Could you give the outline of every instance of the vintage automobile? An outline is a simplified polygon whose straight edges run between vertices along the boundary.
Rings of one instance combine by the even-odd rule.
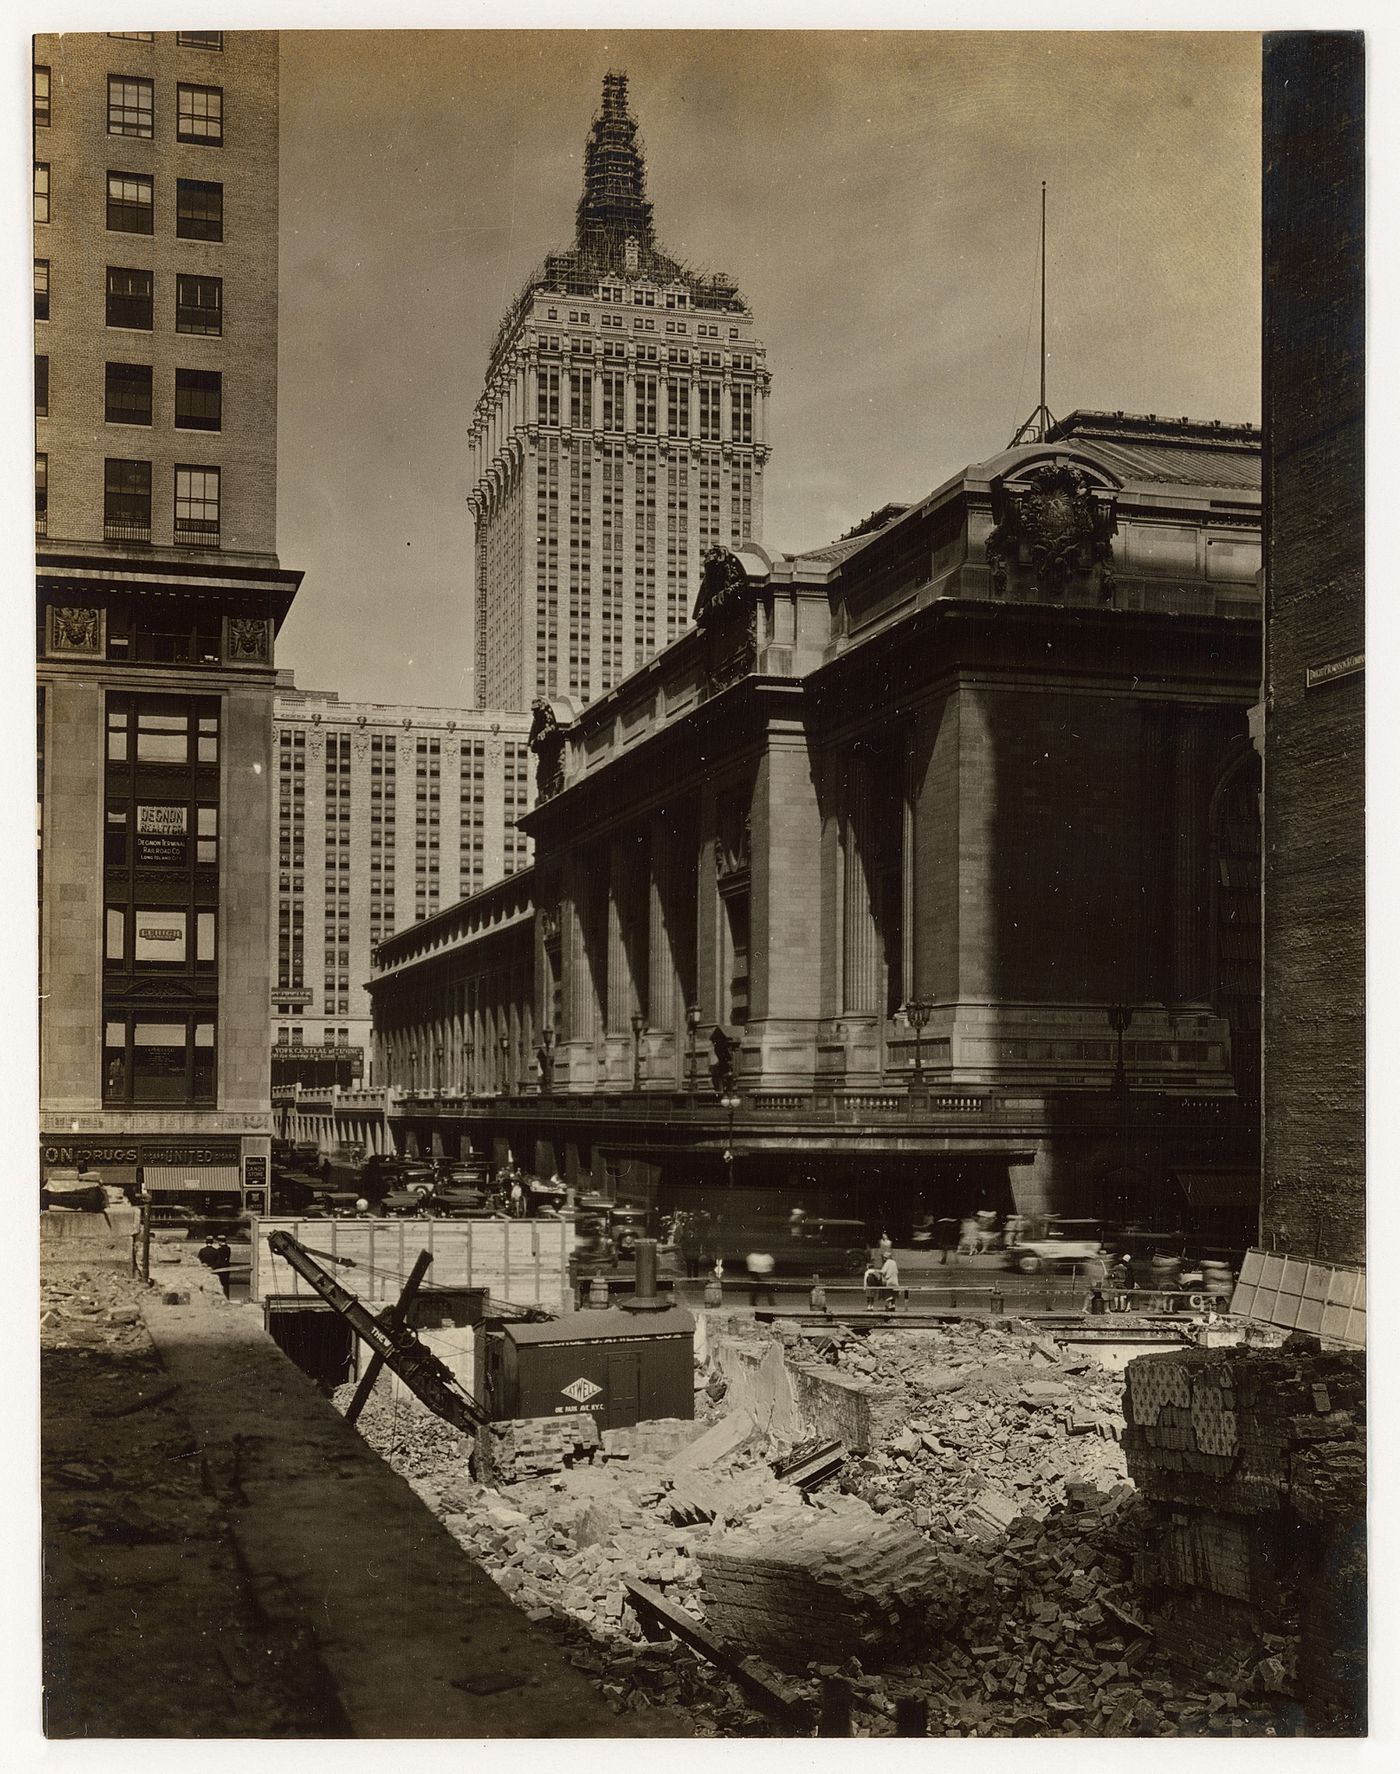
[[[1020,1235],[1005,1247],[1005,1265],[1024,1274],[1079,1268],[1105,1268],[1106,1260],[1102,1229],[1098,1221],[1047,1217],[1038,1233]]]

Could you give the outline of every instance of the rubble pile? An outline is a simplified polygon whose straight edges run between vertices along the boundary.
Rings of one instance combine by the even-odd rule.
[[[843,1482],[880,1512],[905,1517],[927,1532],[987,1540],[998,1538],[1018,1515],[1043,1516],[1066,1498],[1068,1485],[1114,1486],[1127,1476],[1120,1444],[1122,1380],[1092,1361],[1067,1359],[1052,1338],[1030,1335],[1025,1327],[964,1323],[942,1331],[881,1332],[866,1340],[841,1342],[834,1351],[837,1368],[865,1379],[882,1394],[878,1418],[888,1426],[876,1445],[856,1463]]]
[[[98,1268],[55,1268],[42,1274],[40,1293],[40,1331],[42,1347],[79,1349],[120,1348],[125,1340],[144,1341],[138,1299],[143,1287],[124,1271]]]
[[[558,1472],[602,1454],[603,1439],[595,1418],[583,1412],[562,1414],[557,1417],[491,1423],[477,1437],[478,1474],[487,1482],[510,1483],[525,1478]]]

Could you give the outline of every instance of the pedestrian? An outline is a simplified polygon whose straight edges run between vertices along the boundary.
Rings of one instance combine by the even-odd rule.
[[[199,1253],[199,1259],[219,1280],[225,1297],[229,1296],[230,1286],[229,1271],[232,1259],[231,1247],[224,1236],[211,1233],[206,1236],[204,1244]]]
[[[872,1256],[867,1262],[863,1277],[863,1284],[865,1291],[865,1307],[872,1310],[876,1303],[878,1290],[881,1285],[882,1266],[877,1256]]]
[[[959,1240],[957,1248],[957,1255],[975,1255],[977,1251],[977,1239],[978,1231],[977,1222],[974,1217],[965,1217],[959,1223]]]
[[[509,1210],[512,1218],[520,1218],[524,1216],[525,1210],[525,1197],[519,1176],[515,1175],[511,1181],[509,1195]]]
[[[886,1311],[894,1312],[899,1293],[899,1274],[896,1260],[892,1252],[885,1257],[880,1270],[880,1282],[885,1292]]]
[[[812,1285],[809,1296],[809,1309],[813,1312],[827,1313],[828,1309],[826,1293],[819,1274],[813,1274],[812,1279]]]
[[[746,1268],[749,1279],[751,1307],[757,1310],[762,1294],[764,1304],[771,1309],[776,1305],[771,1280],[776,1266],[774,1257],[767,1253],[752,1250],[746,1257]]]

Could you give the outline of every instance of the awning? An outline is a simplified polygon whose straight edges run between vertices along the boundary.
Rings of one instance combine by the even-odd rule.
[[[1258,1208],[1261,1186],[1259,1175],[1250,1169],[1177,1170],[1176,1177],[1191,1206],[1196,1207],[1219,1207]]]
[[[240,1171],[237,1165],[190,1167],[147,1165],[143,1167],[143,1186],[147,1193],[159,1192],[200,1194],[217,1191],[240,1191]]]

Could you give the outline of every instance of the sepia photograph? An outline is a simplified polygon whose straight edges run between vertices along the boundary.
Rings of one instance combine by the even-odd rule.
[[[341,24],[120,32],[53,16],[14,45],[31,78],[36,678],[17,674],[19,776],[37,782],[38,869],[16,889],[16,1000],[36,991],[37,1095],[15,1104],[36,1275],[40,1615],[28,1728],[39,1741],[176,1739],[1357,1739],[1368,1735],[1365,873],[1366,37],[1360,29],[1124,29],[784,28]]]

